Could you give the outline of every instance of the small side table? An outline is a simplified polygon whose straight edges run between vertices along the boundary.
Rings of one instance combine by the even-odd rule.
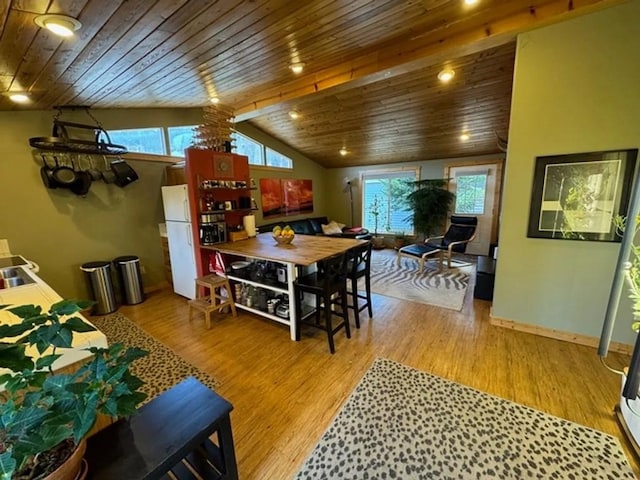
[[[493,297],[495,274],[496,260],[490,257],[484,256],[479,256],[477,261],[476,278],[476,282],[474,290],[474,297],[480,299],[492,301]]]
[[[220,479],[237,480],[238,475],[229,414],[233,407],[230,403],[206,387],[194,378],[190,377],[146,404],[129,418],[119,420],[88,439],[85,457],[88,463],[88,480],[153,480],[162,478],[193,479]],[[208,438],[215,434],[216,444]],[[165,477],[170,471],[173,477]]]

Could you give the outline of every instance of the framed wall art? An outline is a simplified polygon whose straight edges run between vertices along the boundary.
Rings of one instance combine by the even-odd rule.
[[[284,179],[262,178],[260,182],[261,197],[263,214],[263,218],[298,215],[313,212],[313,197],[312,180],[292,179]]]
[[[621,238],[616,232],[613,220],[616,215],[626,215],[638,151],[637,149],[607,151],[536,157],[527,237],[596,241],[620,242]]]

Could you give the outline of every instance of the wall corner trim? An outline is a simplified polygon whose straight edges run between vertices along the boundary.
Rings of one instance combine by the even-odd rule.
[[[489,321],[491,325],[525,333],[527,333],[590,347],[597,348],[599,343],[599,338],[548,328],[536,325],[532,325],[492,316],[492,311],[489,316]],[[630,345],[618,342],[611,342],[610,351],[627,355],[631,355],[633,350],[633,345]]]

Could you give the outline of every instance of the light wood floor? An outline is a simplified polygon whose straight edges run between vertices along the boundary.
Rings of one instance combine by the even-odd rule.
[[[296,472],[351,391],[376,357],[383,357],[620,437],[635,472],[640,472],[627,447],[612,413],[617,400],[620,380],[601,365],[594,349],[489,325],[489,302],[473,299],[471,284],[462,313],[375,295],[371,321],[365,316],[360,330],[354,329],[350,341],[341,331],[336,338],[336,355],[329,355],[325,334],[319,330],[303,328],[301,342],[291,341],[286,327],[240,311],[238,318],[225,315],[214,320],[211,330],[206,330],[201,313],[189,323],[186,300],[167,290],[152,294],[141,305],[122,307],[119,311],[185,358],[223,382],[217,392],[233,403],[232,422],[240,479],[287,479]],[[608,360],[613,367],[622,368],[629,360],[622,355],[610,354]]]

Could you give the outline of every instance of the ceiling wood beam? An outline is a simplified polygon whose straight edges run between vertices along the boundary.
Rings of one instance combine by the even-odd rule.
[[[625,2],[626,0],[554,0],[546,2],[539,2],[506,14],[502,19],[464,29],[464,24],[444,31],[434,31],[400,41],[396,40],[390,45],[342,63],[333,68],[311,73],[283,85],[261,92],[261,98],[235,108],[236,123],[274,112],[306,96],[329,90],[336,93],[344,89],[362,86],[442,62],[450,58],[475,53],[513,41],[519,33]],[[505,5],[506,12],[514,6]]]

